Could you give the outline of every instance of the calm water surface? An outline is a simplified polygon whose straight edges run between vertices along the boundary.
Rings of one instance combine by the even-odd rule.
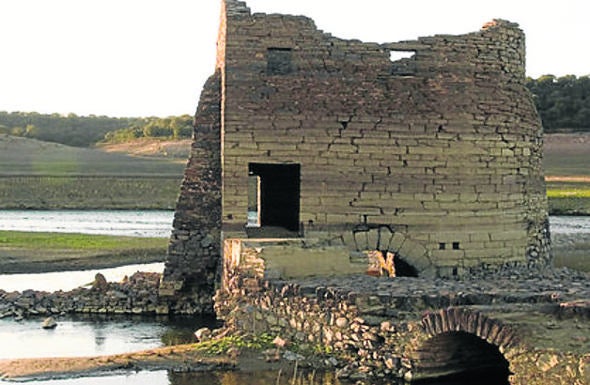
[[[87,211],[75,210],[53,210],[49,211],[29,210],[0,210],[0,230],[7,230],[41,232],[58,232],[113,235],[147,237],[169,237],[171,229],[174,213],[173,211],[143,210],[134,211],[130,210]]]
[[[148,237],[169,237],[175,212],[160,210],[111,210],[107,211],[61,210],[42,211],[38,210],[0,210],[0,230],[60,232],[117,235]],[[550,216],[551,233],[567,234],[584,233],[590,233],[590,217],[584,216]]]
[[[211,318],[150,316],[98,315],[70,315],[55,317],[58,325],[55,329],[47,330],[40,328],[44,318],[28,318],[21,321],[10,319],[0,319],[0,359],[23,358],[88,356],[116,354],[158,347],[174,343],[195,342],[193,331],[204,326],[212,327],[216,321]]]
[[[550,216],[550,229],[553,234],[568,234],[572,235],[579,234],[590,234],[590,216]]]
[[[338,380],[332,371],[326,373],[299,370],[298,373],[273,371],[241,372],[234,371],[230,372],[184,373],[161,371],[130,373],[121,373],[110,376],[95,377],[27,382],[37,385],[117,385],[121,384],[134,385],[257,385],[352,385],[355,381]],[[510,385],[506,382],[490,380],[485,378],[475,380],[434,382],[420,383],[424,385]],[[384,381],[373,383],[377,385],[403,385],[408,383],[400,383]]]

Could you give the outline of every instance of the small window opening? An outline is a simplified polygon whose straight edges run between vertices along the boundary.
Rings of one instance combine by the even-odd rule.
[[[460,243],[458,242],[453,242],[452,245],[452,249],[455,250],[459,250],[460,248]]]
[[[439,250],[445,250],[446,248],[446,243],[439,243]]]
[[[286,75],[291,73],[295,70],[292,61],[292,48],[268,48],[267,53],[267,75]]]
[[[292,236],[299,231],[300,197],[300,164],[270,164],[250,163],[248,181],[248,201],[247,230],[251,229],[249,235],[258,236],[275,237]]]
[[[414,56],[416,52],[414,51],[403,51],[391,50],[390,53],[390,59],[393,65],[392,70],[392,75],[401,76],[411,76],[415,74],[416,70]]]
[[[413,56],[415,55],[415,51],[390,51],[390,60],[393,62],[404,59],[409,59]]]

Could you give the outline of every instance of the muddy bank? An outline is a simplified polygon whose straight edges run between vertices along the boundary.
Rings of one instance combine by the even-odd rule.
[[[70,378],[103,373],[113,373],[119,371],[158,370],[193,371],[232,370],[238,368],[238,360],[225,356],[208,356],[195,349],[195,344],[153,349],[130,353],[93,357],[16,359],[17,360],[0,360],[0,378],[24,380],[50,378]]]
[[[77,254],[73,255],[64,252],[59,255],[32,255],[26,252],[0,250],[0,274],[31,274],[64,271],[90,270],[111,268],[128,265],[145,264],[160,262],[165,262],[165,250],[133,250],[120,252],[116,254],[106,253],[102,254],[82,255]]]

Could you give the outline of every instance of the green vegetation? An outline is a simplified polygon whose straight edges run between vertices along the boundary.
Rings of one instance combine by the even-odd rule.
[[[549,207],[551,215],[590,215],[590,134],[586,133],[576,134],[550,134],[545,136],[544,157],[544,165],[547,182],[547,193],[549,200]]]
[[[564,199],[562,198],[571,199],[578,199],[583,198],[590,199],[590,183],[586,184],[582,183],[554,184],[550,183],[547,192],[547,196],[550,198]]]
[[[77,249],[84,251],[108,250],[113,251],[135,249],[165,248],[167,244],[167,239],[159,238],[149,238],[127,237],[99,235],[61,233],[44,233],[8,231],[0,231],[0,247],[14,249],[29,249],[33,247],[45,250],[58,250]]]
[[[275,337],[268,334],[264,333],[259,335],[248,334],[242,335],[231,335],[216,339],[201,342],[195,345],[195,349],[209,355],[218,355],[227,353],[229,349],[235,348],[236,349],[259,350],[274,348],[273,341]]]
[[[100,142],[119,143],[138,138],[162,138],[173,139],[190,138],[192,134],[192,117],[187,115],[164,117],[132,117],[116,118],[104,116],[78,116],[74,114],[63,115],[57,114],[42,114],[35,112],[12,112],[0,111],[0,133],[81,147],[88,147]],[[577,77],[573,75],[558,77],[546,74],[537,79],[527,78],[526,85],[533,94],[536,106],[541,116],[546,132],[571,131],[590,131],[590,76]]]
[[[165,260],[168,238],[145,238],[80,234],[19,232],[13,231],[0,231],[0,273],[30,273],[52,271],[61,271],[110,267],[129,264],[160,262]]]
[[[541,116],[545,132],[572,131],[590,131],[590,76],[577,77],[574,75],[568,75],[557,78],[552,75],[545,75],[536,79],[528,78],[526,84],[534,96],[536,106]]]
[[[34,112],[12,112],[0,111],[0,134],[9,134],[13,136],[32,138],[44,141],[64,144],[79,147],[90,147],[101,141],[114,142],[120,142],[142,137],[179,139],[184,138],[190,138],[192,134],[192,117],[188,115],[175,116],[163,118],[156,117],[138,118],[115,118],[103,116],[78,116],[74,114],[63,115],[57,114],[42,114]]]
[[[584,190],[550,189],[548,192],[549,211],[551,215],[590,215],[590,189]]]
[[[94,176],[85,177],[59,176],[0,176],[0,208],[5,209],[173,209],[180,190],[181,176],[160,177]]]
[[[145,118],[139,119],[128,127],[109,132],[105,134],[103,142],[108,143],[119,143],[128,141],[139,138],[164,138],[178,140],[176,139],[191,138],[193,130],[192,124],[193,118],[187,114],[181,116],[162,118]]]
[[[66,208],[73,209],[115,209],[173,209],[178,195],[185,163],[163,158],[132,157],[127,155],[103,152],[99,150],[78,148],[0,134],[0,208],[6,209],[13,208],[52,209]]]
[[[184,162],[160,158],[134,157],[122,154],[110,153],[94,149],[78,148],[52,143],[0,134],[0,175],[49,175],[53,176],[74,175],[84,175],[88,176],[105,175],[111,176],[116,175],[135,176],[139,175],[152,176],[182,176],[184,168]]]

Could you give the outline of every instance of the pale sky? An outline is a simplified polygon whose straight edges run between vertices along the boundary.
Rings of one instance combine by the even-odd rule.
[[[87,115],[128,116],[164,116],[194,113],[202,85],[214,69],[216,38],[221,0],[0,0],[0,110]],[[536,78],[544,74],[581,76],[590,74],[590,33],[586,27],[590,13],[590,0],[535,1],[523,0],[417,0],[407,1],[385,0],[249,0],[248,4],[254,12],[300,14],[313,18],[319,28],[341,38],[352,38],[375,42],[392,42],[436,34],[459,34],[477,31],[486,22],[498,17],[517,22],[527,35],[527,75]]]

